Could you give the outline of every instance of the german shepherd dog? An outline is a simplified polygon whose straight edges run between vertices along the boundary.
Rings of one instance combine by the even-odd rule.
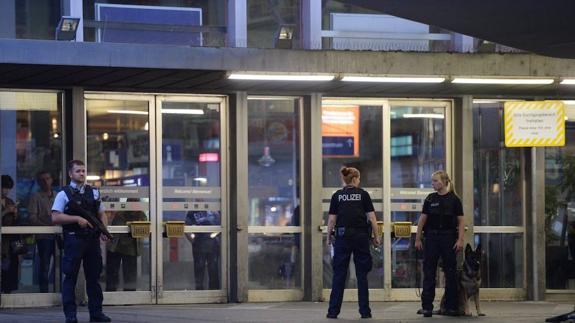
[[[457,311],[459,315],[472,316],[469,306],[470,298],[473,298],[476,308],[478,316],[485,316],[485,314],[481,312],[479,294],[481,283],[481,267],[482,251],[480,243],[473,252],[471,245],[466,244],[463,268],[457,272],[458,286],[458,307]],[[441,315],[447,313],[445,306],[445,295],[441,299],[440,309],[437,314]]]
[[[471,312],[469,308],[469,301],[473,296],[478,316],[485,316],[485,314],[481,312],[479,297],[479,292],[481,284],[481,267],[482,251],[480,243],[477,247],[474,252],[471,246],[467,243],[465,250],[465,254],[463,268],[457,272],[458,306],[457,313],[447,313],[445,294],[442,298],[440,304],[440,309],[433,312],[433,314],[440,315],[459,315],[472,316]],[[420,309],[417,314],[422,314],[422,310]]]

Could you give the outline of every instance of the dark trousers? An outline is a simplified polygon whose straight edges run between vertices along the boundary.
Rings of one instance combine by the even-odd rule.
[[[194,261],[194,270],[195,282],[196,290],[205,290],[204,283],[206,268],[207,266],[209,284],[208,282],[209,290],[215,290],[220,289],[219,276],[219,250],[213,250],[213,252],[208,252],[194,249],[193,253]]]
[[[370,250],[370,242],[368,234],[357,234],[352,237],[340,238],[336,238],[334,246],[334,255],[332,261],[333,274],[332,287],[329,304],[328,314],[338,315],[341,308],[350,260],[352,253],[355,265],[358,293],[359,312],[363,315],[372,313],[369,306],[369,299],[367,275],[372,267],[372,260]]]
[[[102,311],[103,294],[98,281],[102,268],[102,259],[101,254],[100,241],[98,237],[87,237],[77,236],[68,232],[64,232],[64,253],[62,263],[62,270],[64,277],[62,288],[62,298],[64,314],[69,318],[76,318],[75,288],[81,262],[83,265],[86,281],[86,288],[88,296],[88,307],[91,316],[99,315]]]
[[[421,293],[422,307],[425,310],[433,310],[433,302],[435,297],[436,277],[437,267],[440,256],[443,264],[443,269],[445,276],[446,285],[445,289],[446,301],[446,310],[457,310],[457,304],[456,253],[453,248],[457,239],[457,235],[455,234],[426,234],[424,248],[424,260],[423,265],[424,277],[422,295]]]
[[[136,284],[137,280],[137,256],[127,255],[120,253],[107,251],[106,282],[106,291],[116,291],[118,286],[120,265],[122,266],[123,280],[124,281],[123,288],[124,291],[135,291],[137,286]]]
[[[49,292],[49,288],[50,278],[49,276],[51,267],[51,262],[54,255],[55,247],[55,240],[48,238],[41,238],[37,240],[38,257],[39,262],[38,271],[38,280],[41,293],[45,293]]]
[[[18,289],[19,285],[19,256],[12,253],[6,255],[2,255],[2,259],[1,282],[1,293],[10,293],[13,291]]]

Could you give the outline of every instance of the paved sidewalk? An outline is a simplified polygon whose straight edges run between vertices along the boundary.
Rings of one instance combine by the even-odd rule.
[[[105,306],[105,313],[112,317],[113,322],[157,322],[161,323],[198,322],[272,322],[276,323],[285,322],[348,322],[352,321],[371,322],[472,322],[481,323],[496,322],[500,323],[515,322],[544,322],[545,318],[573,310],[573,304],[559,304],[543,302],[482,302],[482,309],[488,316],[482,317],[459,318],[435,316],[431,318],[424,318],[416,314],[419,304],[414,302],[372,302],[373,320],[360,320],[357,311],[357,304],[345,302],[339,320],[329,320],[325,318],[327,303],[297,302],[279,303],[219,304],[175,305],[171,306],[164,305],[130,306]],[[0,311],[0,321],[9,323],[30,322],[34,323],[63,322],[63,315],[59,306],[48,308],[20,309],[6,309]],[[81,307],[78,316],[79,322],[88,322],[87,307]]]

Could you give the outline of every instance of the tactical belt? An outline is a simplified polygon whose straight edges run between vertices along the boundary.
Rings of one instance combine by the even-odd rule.
[[[64,230],[63,233],[65,235],[70,235],[75,236],[79,238],[83,238],[87,239],[92,238],[97,238],[101,235],[99,231],[89,230],[82,230],[78,231],[68,230]]]
[[[424,230],[424,234],[444,235],[448,235],[457,234],[457,230],[453,229],[427,229],[429,230]]]
[[[369,232],[369,228],[367,227],[336,227],[334,231],[334,234],[336,238],[347,237],[351,237],[360,234],[368,234]]]

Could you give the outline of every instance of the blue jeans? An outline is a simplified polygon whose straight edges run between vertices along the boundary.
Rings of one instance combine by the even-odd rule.
[[[445,288],[446,306],[446,310],[457,310],[457,283],[456,253],[453,247],[457,240],[457,233],[452,234],[426,234],[425,236],[423,269],[424,273],[423,289],[421,294],[422,308],[425,310],[433,310],[433,302],[435,297],[436,277],[437,267],[439,258],[442,257],[443,268],[446,284]]]
[[[63,308],[65,316],[70,319],[76,317],[75,287],[81,262],[83,265],[86,281],[86,288],[88,296],[88,305],[90,316],[96,316],[102,313],[103,294],[98,281],[102,268],[102,259],[101,254],[100,241],[98,237],[88,237],[78,236],[72,232],[64,232],[64,253],[62,263],[62,270],[64,277],[62,288],[62,296]]]
[[[350,259],[352,254],[355,264],[358,294],[359,312],[363,315],[371,314],[369,303],[369,297],[367,275],[372,268],[372,260],[370,250],[370,240],[368,234],[357,234],[351,237],[337,238],[334,245],[334,256],[332,262],[333,273],[332,288],[329,304],[328,314],[337,315],[340,313]]]

